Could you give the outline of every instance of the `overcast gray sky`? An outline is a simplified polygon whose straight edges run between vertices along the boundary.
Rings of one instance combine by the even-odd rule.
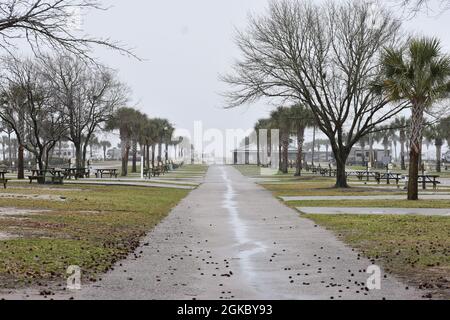
[[[234,27],[241,28],[245,26],[249,12],[264,12],[268,1],[261,0],[104,0],[105,5],[113,6],[106,12],[95,12],[84,18],[84,28],[90,34],[119,40],[135,48],[136,53],[147,61],[140,62],[103,49],[98,49],[95,54],[104,62],[119,71],[121,79],[129,85],[133,92],[133,104],[151,116],[167,117],[178,127],[192,129],[194,120],[202,120],[206,128],[251,128],[258,118],[266,116],[273,107],[262,101],[257,104],[232,110],[223,110],[223,99],[218,93],[227,88],[218,79],[218,74],[229,70],[234,58],[239,56],[233,41]],[[440,38],[446,50],[450,52],[450,11],[442,15],[430,17],[422,15],[404,23],[404,29],[427,35],[434,35]]]

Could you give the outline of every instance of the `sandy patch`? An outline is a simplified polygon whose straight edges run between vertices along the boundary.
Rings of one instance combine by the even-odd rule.
[[[50,195],[44,194],[40,195],[32,194],[16,194],[4,193],[0,193],[0,198],[7,199],[16,199],[37,200],[58,201],[65,201],[67,198],[59,195]]]
[[[10,240],[20,238],[18,235],[14,235],[3,232],[0,232],[0,241]]]
[[[32,215],[36,215],[42,213],[50,212],[52,210],[44,210],[28,209],[16,208],[10,207],[12,208],[6,207],[0,207],[0,217],[7,216],[19,216]]]

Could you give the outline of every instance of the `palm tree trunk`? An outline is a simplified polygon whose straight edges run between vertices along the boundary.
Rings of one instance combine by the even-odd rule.
[[[146,146],[146,165],[147,169],[150,168],[150,146],[148,143]]]
[[[132,173],[136,173],[137,171],[137,141],[132,141]]]
[[[156,148],[154,143],[152,146],[152,167],[155,167],[155,150]]]
[[[316,132],[316,128],[314,125],[313,130],[313,136],[312,153],[312,165],[314,168],[314,162],[315,152],[315,148]]]
[[[420,158],[422,149],[422,138],[423,126],[424,110],[423,106],[419,104],[414,104],[412,110],[411,124],[410,149],[410,160],[408,188],[408,200],[418,200],[418,185],[419,163]]]
[[[121,149],[122,147],[122,169],[121,176],[125,177],[126,176],[128,175],[128,162],[130,146],[129,147],[129,142],[124,140],[122,140]]]
[[[402,170],[406,170],[405,155],[405,141],[404,139],[400,141],[401,147],[401,168]]]
[[[261,165],[260,160],[260,143],[259,130],[256,130],[256,136],[257,152],[257,166],[260,166]]]
[[[168,161],[169,159],[169,157],[168,150],[169,146],[167,142],[165,145],[165,160]]]
[[[158,163],[162,161],[162,143],[159,143],[158,146],[158,157],[157,159]]]
[[[11,137],[11,133],[8,133],[8,142],[9,160],[8,158],[9,162],[9,166],[13,165],[12,164],[12,146]]]
[[[6,150],[6,145],[4,141],[2,141],[2,150],[3,158],[3,162],[5,162],[6,158],[6,152],[5,148]]]
[[[18,169],[18,174],[17,178],[19,179],[23,179],[25,178],[24,169],[24,146],[21,144],[19,144],[18,153],[18,165],[17,163]]]
[[[436,139],[436,144],[435,142],[436,150],[436,172],[440,173],[441,171],[441,167],[442,151],[442,147],[443,143],[441,139]]]
[[[296,169],[295,176],[301,176],[302,166],[303,150],[304,136],[305,128],[303,127],[298,127],[297,132],[297,145],[298,151],[297,149]]]
[[[282,173],[287,174],[288,172],[288,158],[289,140],[289,134],[287,133],[283,133],[282,144],[282,162],[281,169]]]

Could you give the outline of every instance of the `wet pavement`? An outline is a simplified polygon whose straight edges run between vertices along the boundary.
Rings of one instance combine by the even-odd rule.
[[[381,290],[368,290],[365,285],[369,276],[365,270],[376,261],[367,260],[337,239],[332,233],[316,225],[310,220],[300,217],[298,212],[285,206],[267,191],[231,167],[212,166],[209,170],[202,185],[190,193],[170,214],[144,238],[140,247],[125,260],[118,262],[113,269],[95,283],[83,284],[80,291],[53,292],[52,299],[220,299],[387,299],[421,299],[427,292],[415,289],[390,275],[381,272]],[[44,299],[37,289],[11,292],[0,297],[8,299]]]
[[[369,276],[365,271],[372,263],[341,242],[330,232],[299,216],[298,212],[283,205],[267,191],[242,175],[232,167],[212,166],[209,170],[204,183],[186,198],[144,239],[140,248],[126,260],[117,264],[114,270],[103,276],[101,281],[86,286],[80,291],[70,293],[70,297],[77,299],[383,299],[420,299],[425,293],[408,286],[390,275],[381,274],[381,290],[366,290],[366,282]]]

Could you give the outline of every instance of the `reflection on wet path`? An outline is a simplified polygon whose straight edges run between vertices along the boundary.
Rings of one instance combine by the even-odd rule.
[[[236,194],[233,189],[232,182],[228,177],[224,167],[220,167],[222,174],[221,176],[225,183],[227,188],[223,198],[222,207],[228,211],[229,215],[229,220],[235,235],[239,249],[239,260],[242,270],[245,274],[247,279],[252,279],[255,275],[252,263],[251,257],[256,254],[265,252],[267,248],[262,242],[252,240],[248,237],[246,223],[239,217],[239,211],[235,198]]]

